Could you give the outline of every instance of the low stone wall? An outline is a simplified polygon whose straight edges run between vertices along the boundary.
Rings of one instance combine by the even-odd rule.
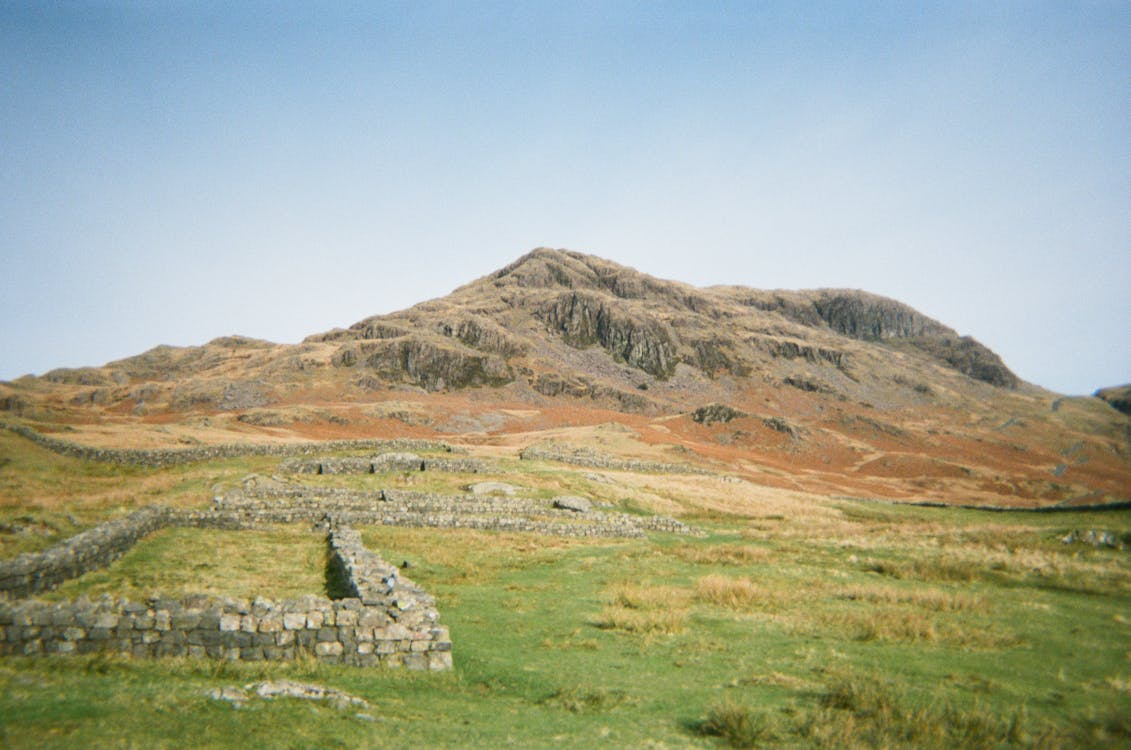
[[[284,510],[325,514],[350,519],[351,524],[370,525],[442,527],[525,532],[574,537],[643,537],[646,530],[685,535],[702,536],[703,532],[673,518],[662,516],[644,516],[593,510],[585,512],[555,508],[552,501],[461,495],[448,495],[402,490],[357,491],[338,488],[316,488],[299,485],[278,484],[231,492],[213,499],[218,509],[271,513]]]
[[[284,461],[280,466],[280,471],[295,474],[312,474],[327,475],[367,473],[432,471],[462,473],[481,473],[487,471],[488,465],[482,460],[470,458],[452,459],[445,458],[423,457],[413,453],[396,452],[364,457],[337,457],[295,458]]]
[[[561,446],[551,445],[531,446],[520,451],[519,458],[523,460],[545,460],[592,468],[651,473],[664,473],[706,475],[713,476],[714,472],[687,464],[676,464],[628,459],[622,459],[585,448],[577,449],[567,449]]]
[[[23,597],[54,588],[64,581],[107,566],[131,548],[142,538],[168,525],[171,519],[168,509],[154,506],[138,511],[125,518],[105,523],[76,535],[40,553],[25,553],[11,560],[0,561],[0,592],[13,597]]]
[[[331,559],[351,597],[334,600],[314,595],[280,602],[259,598],[252,601],[195,596],[182,599],[153,599],[144,604],[104,597],[94,602],[84,599],[56,604],[33,600],[0,602],[0,655],[26,655],[110,652],[142,657],[181,656],[251,661],[292,659],[305,653],[325,661],[367,667],[379,666],[439,670],[452,668],[451,643],[448,628],[441,626],[432,598],[362,545],[359,534],[339,525],[330,532]]]
[[[409,439],[377,440],[373,439],[347,440],[278,444],[225,444],[173,449],[125,449],[97,448],[63,440],[43,434],[27,426],[0,423],[0,427],[26,438],[55,453],[89,461],[151,467],[165,467],[187,463],[246,456],[305,456],[327,452],[365,450],[372,451],[442,451],[452,453],[460,450],[447,443],[438,441]]]

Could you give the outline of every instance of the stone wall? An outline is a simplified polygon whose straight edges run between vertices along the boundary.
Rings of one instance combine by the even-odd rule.
[[[545,460],[593,468],[637,472],[707,475],[714,476],[713,472],[687,464],[676,464],[630,459],[622,459],[585,448],[569,449],[553,444],[531,446],[520,451],[519,456],[521,460]]]
[[[439,624],[433,598],[363,546],[357,531],[338,525],[330,532],[331,560],[350,596],[335,600],[314,595],[280,602],[257,597],[253,601],[197,596],[177,600],[157,598],[142,603],[106,598],[55,603],[34,600],[0,601],[0,655],[27,655],[108,652],[143,657],[180,656],[252,661],[292,659],[305,653],[325,661],[359,666],[443,670],[452,668],[451,643],[447,628]],[[133,525],[139,530],[159,516],[134,517]],[[110,533],[114,539],[125,539],[121,533]]]
[[[433,471],[461,473],[481,473],[486,471],[488,467],[485,461],[471,458],[445,458],[423,457],[413,453],[403,452],[393,452],[364,457],[353,456],[343,457],[293,458],[282,462],[279,470],[287,473],[328,475],[365,473]]]
[[[0,423],[0,427],[26,438],[53,452],[82,460],[152,467],[165,467],[187,463],[246,456],[302,456],[339,451],[428,451],[461,452],[450,444],[438,441],[410,439],[378,440],[351,440],[274,444],[225,444],[173,449],[125,449],[97,448],[67,441],[43,434],[27,426]]]
[[[449,495],[401,490],[358,491],[339,488],[319,488],[287,483],[272,483],[268,486],[255,486],[227,493],[214,499],[216,509],[261,513],[291,512],[305,514],[304,519],[314,520],[326,514],[345,519],[351,524],[456,528],[525,532],[574,537],[644,537],[646,530],[701,537],[703,532],[667,516],[647,516],[595,510],[581,512],[556,508],[553,501],[469,495]]]

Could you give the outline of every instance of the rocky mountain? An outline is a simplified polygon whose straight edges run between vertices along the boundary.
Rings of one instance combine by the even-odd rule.
[[[687,450],[704,463],[764,481],[848,494],[1026,504],[1107,502],[1131,497],[1130,421],[1100,398],[1066,399],[1023,382],[988,347],[894,300],[855,290],[765,291],[733,286],[701,288],[659,279],[596,257],[562,250],[538,249],[444,297],[285,345],[238,337],[221,338],[199,347],[163,347],[98,368],[61,370],[0,385],[0,407],[9,417],[50,427],[150,425],[149,439],[195,440],[446,433],[484,440],[603,422],[631,425],[637,443],[651,450]],[[703,409],[729,419],[693,419]],[[1106,400],[1118,409],[1127,394]]]

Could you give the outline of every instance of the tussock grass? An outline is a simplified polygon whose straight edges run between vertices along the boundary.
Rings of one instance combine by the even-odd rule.
[[[900,589],[875,585],[856,585],[839,590],[833,595],[839,599],[889,605],[905,605],[934,612],[986,612],[989,608],[989,600],[985,595],[943,591],[939,589],[929,588]]]
[[[703,735],[723,739],[730,747],[744,749],[754,748],[772,736],[772,725],[764,712],[729,700],[725,700],[710,708],[705,719],[698,724],[697,729]]]
[[[699,579],[696,584],[695,597],[697,601],[738,611],[747,611],[755,608],[774,609],[780,607],[782,596],[778,593],[753,582],[748,578],[732,578],[721,575],[709,575]]]
[[[686,562],[703,565],[718,565],[741,566],[768,562],[771,558],[771,553],[769,549],[749,545],[729,544],[716,545],[684,544],[671,549],[670,553]]]
[[[604,688],[591,688],[583,686],[572,686],[559,689],[540,701],[539,704],[561,709],[573,713],[591,713],[611,710],[620,705],[631,702],[626,690],[611,690]]]
[[[811,748],[903,748],[921,750],[966,748],[990,750],[996,748],[1059,748],[1065,738],[1052,727],[1035,723],[1023,708],[1003,715],[979,705],[959,706],[949,701],[933,699],[925,705],[912,700],[905,692],[886,680],[870,675],[844,673],[832,675],[816,706],[802,714],[795,731]]]
[[[670,586],[653,586],[631,583],[619,583],[609,587],[606,593],[609,604],[603,608],[594,624],[601,629],[614,630],[644,636],[649,639],[659,636],[677,635],[686,631],[690,594],[688,590]]]

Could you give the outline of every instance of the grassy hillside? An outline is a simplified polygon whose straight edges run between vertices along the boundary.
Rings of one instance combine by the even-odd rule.
[[[645,540],[591,541],[474,531],[375,527],[362,530],[365,543],[391,562],[409,562],[412,577],[433,594],[454,642],[455,669],[447,675],[376,671],[313,663],[239,664],[181,659],[142,661],[105,657],[9,658],[0,661],[0,747],[277,747],[907,747],[1131,747],[1131,556],[1125,551],[1059,541],[1071,528],[1103,529],[1131,539],[1131,513],[1037,515],[920,508],[834,500],[706,478],[576,471],[554,464],[502,461],[497,476],[542,497],[560,490],[581,491],[622,507],[673,512],[709,531],[703,540],[656,534]],[[152,536],[111,567],[69,583],[51,597],[197,590],[286,595],[323,586],[321,537],[298,525],[255,534],[179,529]],[[93,466],[49,456],[3,436],[5,519],[22,514],[60,520],[57,537],[157,497],[187,506],[208,504],[210,485],[278,465],[254,459],[184,467],[164,473]],[[266,679],[293,678],[341,689],[368,702],[368,708],[342,708],[290,699],[253,699],[242,709],[208,697],[207,691]],[[453,492],[468,477],[435,477],[428,488]],[[374,476],[342,481],[395,483],[404,477]],[[8,541],[29,532],[5,534],[5,557],[23,548]]]

